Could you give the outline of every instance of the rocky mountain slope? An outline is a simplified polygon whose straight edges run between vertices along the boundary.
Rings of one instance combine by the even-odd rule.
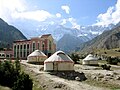
[[[105,31],[100,35],[89,41],[81,45],[80,48],[82,51],[89,51],[95,49],[103,49],[101,48],[107,49],[120,48],[120,28],[119,23],[118,23],[115,28],[109,31]]]
[[[26,38],[18,29],[13,26],[9,25],[4,21],[1,19],[0,20],[0,48],[3,48],[12,47],[12,44],[14,40],[17,40],[26,39]]]

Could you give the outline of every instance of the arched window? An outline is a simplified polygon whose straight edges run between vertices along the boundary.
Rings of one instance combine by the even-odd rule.
[[[45,49],[45,46],[43,42],[42,44],[42,51],[46,50]]]
[[[49,41],[49,50],[51,50],[51,41]]]

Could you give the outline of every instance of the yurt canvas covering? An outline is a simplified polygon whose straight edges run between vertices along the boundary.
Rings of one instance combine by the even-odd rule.
[[[47,59],[44,61],[44,70],[47,71],[73,71],[74,69],[74,63],[72,59],[62,51],[58,51],[55,53]]]
[[[39,50],[36,50],[33,52],[29,55],[28,55],[27,59],[29,63],[44,63],[44,60],[48,58],[47,57],[43,52]]]
[[[84,58],[83,61],[83,65],[98,65],[98,57],[97,59],[94,55],[90,54]]]

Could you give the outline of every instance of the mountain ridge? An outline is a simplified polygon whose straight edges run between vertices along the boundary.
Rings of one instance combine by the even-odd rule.
[[[12,44],[14,40],[28,39],[19,31],[21,30],[19,30],[15,27],[11,25],[8,25],[5,21],[0,18],[0,48],[5,48],[12,47]]]
[[[100,35],[89,41],[84,43],[81,47],[80,45],[80,50],[83,51],[90,51],[96,49],[107,49],[120,48],[120,27],[119,22],[112,30],[106,31],[105,31]]]

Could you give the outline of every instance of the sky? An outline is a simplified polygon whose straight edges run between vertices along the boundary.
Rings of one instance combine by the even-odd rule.
[[[112,23],[115,24],[117,24],[120,20],[120,0],[0,0],[0,18],[1,18],[10,24],[18,23],[19,21],[23,21],[24,23],[25,19],[27,21],[39,23],[50,23],[51,25],[55,23],[62,25],[67,27],[80,29],[80,26],[95,25],[100,25],[107,26]]]

